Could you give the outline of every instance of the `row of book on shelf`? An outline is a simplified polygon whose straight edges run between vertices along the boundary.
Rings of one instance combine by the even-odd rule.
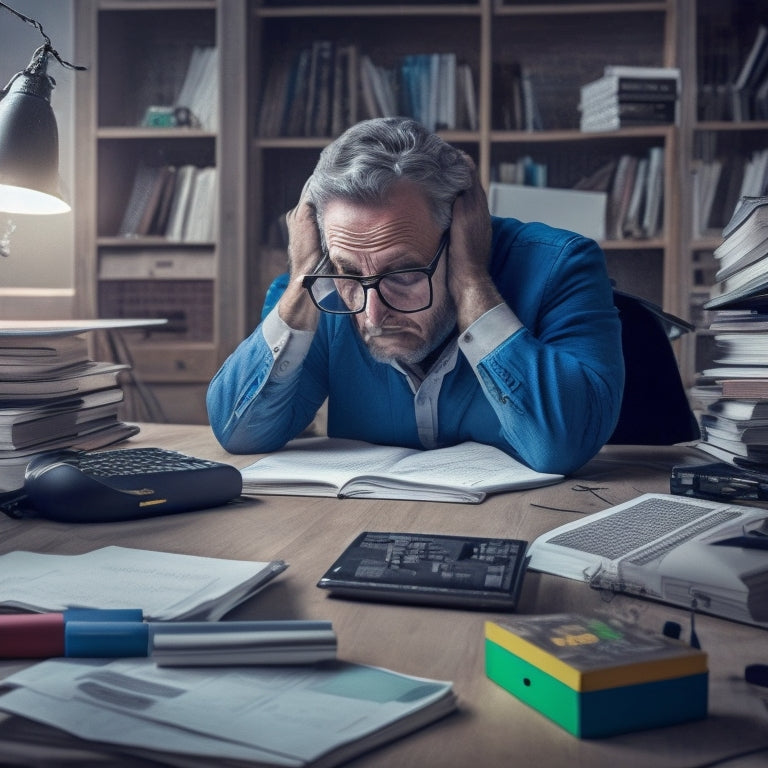
[[[218,129],[219,67],[219,54],[216,46],[195,46],[191,49],[183,77],[178,84],[177,91],[172,104],[149,104],[142,120],[142,125],[152,127],[173,127],[182,126],[214,132]],[[153,86],[147,89],[153,91]]]
[[[344,45],[328,40],[317,40],[287,60],[276,60],[267,74],[262,97],[259,130],[262,136],[317,136],[337,135],[360,119],[382,116],[410,115],[431,130],[463,128],[473,130],[477,129],[477,109],[474,80],[470,66],[458,61],[454,53],[409,54],[400,58],[396,66],[388,67],[377,64],[354,44]]]
[[[700,66],[700,80],[698,94],[700,120],[722,120],[745,121],[768,119],[768,27],[761,23],[756,29],[752,44],[741,59],[735,60],[726,48],[720,49],[716,39],[712,49],[705,51]]]
[[[329,40],[318,40],[299,50],[292,58],[276,60],[268,71],[263,87],[259,131],[262,136],[316,136],[337,135],[357,120],[380,116],[408,115],[423,123],[429,130],[478,129],[477,101],[474,76],[469,64],[458,61],[455,53],[404,54],[393,67],[379,64],[353,44],[345,45]],[[677,122],[680,71],[676,68],[620,66],[606,66],[603,77],[582,87],[581,102],[581,126],[584,131],[611,130],[631,125],[654,125]],[[531,72],[517,61],[498,61],[493,66],[493,125],[498,130],[540,130],[544,127]]]
[[[711,314],[709,329],[714,338],[714,358],[712,366],[704,369],[691,393],[702,408],[702,439],[698,447],[720,460],[730,464],[762,471],[768,470],[768,195],[741,197],[730,220],[722,232],[723,240],[714,253],[718,267],[709,300],[704,306]]]
[[[651,147],[645,154],[623,154],[603,164],[591,174],[579,180],[572,189],[547,188],[547,166],[525,155],[516,161],[501,162],[494,166],[494,180],[489,191],[489,202],[492,214],[528,220],[539,220],[579,232],[598,240],[647,239],[659,236],[663,226],[664,185],[664,147]]]
[[[697,161],[693,169],[693,212],[692,233],[694,237],[706,236],[713,231],[720,232],[725,228],[740,198],[760,196],[768,186],[768,149],[757,149],[748,156],[738,154]]]
[[[128,201],[117,233],[123,237],[144,236],[161,236],[173,241],[192,242],[215,242],[218,217],[217,190],[217,170],[215,166],[200,167],[194,164],[174,165],[151,165],[142,162],[136,170]]]

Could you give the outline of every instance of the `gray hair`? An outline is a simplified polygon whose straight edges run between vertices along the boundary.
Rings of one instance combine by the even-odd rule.
[[[425,194],[436,223],[443,229],[447,229],[451,221],[453,203],[457,195],[471,186],[472,178],[468,161],[461,151],[451,146],[411,118],[394,117],[365,120],[351,127],[323,150],[309,183],[308,192],[309,200],[314,204],[322,238],[324,208],[329,201],[339,199],[361,204],[381,204],[386,202],[393,186],[402,179],[415,183]]]

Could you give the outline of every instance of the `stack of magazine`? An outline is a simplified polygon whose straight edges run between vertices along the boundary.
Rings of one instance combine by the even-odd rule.
[[[120,421],[119,410],[124,394],[118,375],[128,369],[127,365],[90,359],[86,331],[111,327],[110,321],[7,321],[0,324],[0,491],[12,490],[22,486],[25,466],[36,454],[60,448],[95,449],[121,441],[137,433],[139,427]],[[137,324],[144,321],[116,321],[118,326]]]
[[[694,391],[704,406],[701,422],[703,439],[699,447],[719,460],[753,469],[768,470],[768,196],[741,197],[731,219],[723,231],[723,241],[714,254],[718,264],[715,284],[705,308],[711,311],[710,329],[713,333],[715,353],[713,366],[703,370],[699,384]]]

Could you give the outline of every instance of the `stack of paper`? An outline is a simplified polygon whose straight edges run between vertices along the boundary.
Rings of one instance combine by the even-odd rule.
[[[234,607],[253,595],[288,566],[284,561],[256,562],[211,558],[110,546],[77,556],[44,554],[16,551],[0,556],[0,606],[42,612],[62,611],[72,607],[89,608],[141,608],[146,620],[217,620]]]
[[[714,337],[715,365],[701,371],[700,390],[707,388],[713,395],[706,404],[702,422],[702,441],[698,447],[719,460],[763,471],[768,467],[768,434],[765,428],[765,408],[768,403],[768,196],[751,197],[743,196],[723,232],[723,241],[714,253],[718,268],[710,299],[704,308],[713,311],[710,327]]]
[[[422,727],[451,712],[456,706],[451,683],[406,676],[382,669],[342,663],[322,667],[220,668],[213,675],[206,669],[161,669],[148,660],[129,660],[104,663],[52,660],[31,667],[5,680],[11,690],[0,697],[0,709],[51,726],[91,742],[100,752],[129,753],[162,764],[207,767],[214,765],[276,767],[319,765],[329,768]],[[51,742],[62,748],[61,733],[47,729],[30,729],[28,723],[17,718],[0,724],[5,758],[13,750],[25,755],[24,739],[40,748]]]

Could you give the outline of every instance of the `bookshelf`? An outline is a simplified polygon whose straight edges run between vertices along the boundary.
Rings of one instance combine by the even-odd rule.
[[[660,232],[643,240],[622,237],[603,241],[611,274],[620,288],[640,294],[676,313],[687,314],[680,295],[677,250],[679,217],[674,202],[679,195],[677,172],[678,129],[672,125],[627,128],[613,132],[581,133],[578,106],[581,85],[600,77],[606,64],[676,66],[678,56],[677,4],[676,0],[578,3],[567,0],[552,2],[502,1],[300,4],[292,0],[262,0],[251,5],[251,72],[258,73],[251,85],[251,98],[256,106],[251,145],[251,198],[254,215],[250,236],[254,250],[262,252],[258,270],[251,278],[261,297],[270,279],[285,267],[284,257],[275,245],[275,223],[282,212],[293,206],[318,154],[332,136],[309,131],[275,130],[274,115],[283,109],[284,81],[276,82],[300,51],[323,39],[337,48],[354,44],[358,57],[366,57],[384,70],[399,71],[407,55],[454,53],[457,63],[467,65],[472,76],[475,121],[465,119],[463,108],[456,124],[439,131],[445,138],[475,158],[485,187],[497,178],[499,166],[528,157],[545,167],[550,187],[568,188],[624,154],[644,156],[654,148],[663,148],[665,159],[663,179],[663,225]],[[534,131],[524,116],[511,117],[500,108],[514,99],[504,79],[504,71],[522,68],[535,96],[538,122]],[[370,116],[361,79],[356,116],[360,119]],[[251,323],[256,321],[261,305],[250,307]],[[274,118],[267,128],[259,118],[260,114]],[[459,88],[450,96],[460,103],[463,94]]]
[[[401,2],[261,0],[76,0],[78,53],[91,67],[78,80],[78,123],[84,146],[77,159],[78,189],[76,291],[82,315],[103,314],[99,296],[121,289],[118,279],[101,279],[127,255],[151,263],[153,255],[202,271],[190,280],[155,276],[143,285],[172,299],[161,306],[174,320],[191,317],[200,322],[130,341],[130,353],[140,374],[162,401],[169,420],[205,421],[202,397],[208,380],[229,351],[258,323],[266,287],[287,265],[280,217],[293,206],[323,147],[349,122],[367,117],[388,73],[400,72],[409,56],[454,57],[453,74],[425,90],[453,103],[455,118],[440,117],[440,134],[475,158],[486,189],[504,166],[527,158],[546,169],[548,186],[569,189],[613,161],[663,151],[662,226],[650,237],[608,236],[601,242],[616,286],[654,301],[672,313],[701,322],[700,307],[712,273],[712,252],[719,240],[716,226],[693,231],[701,216],[695,177],[703,161],[722,156],[726,166],[767,146],[768,121],[715,115],[701,97],[706,76],[726,77],[714,64],[729,61],[731,77],[749,51],[758,25],[768,17],[768,8],[758,0],[550,0],[426,0]],[[218,224],[212,240],[180,243],[156,235],[118,236],[130,194],[132,174],[143,161],[159,159],[179,165],[214,166],[218,174]],[[678,122],[591,133],[579,130],[579,87],[602,76],[605,65],[680,67],[682,74]],[[193,46],[216,43],[220,49],[218,121],[214,129],[142,127],[136,124],[157,93],[147,93],[147,75],[160,73],[177,83]],[[675,342],[686,384],[692,384],[709,342],[705,331]],[[523,106],[516,117],[501,107],[515,102],[504,72],[522,69],[536,105],[535,125]],[[305,109],[289,119],[286,96],[291,70],[303,53],[307,88],[297,103]],[[321,94],[348,84],[338,108]],[[465,93],[469,78],[473,96],[470,109]],[[307,104],[318,104],[316,112],[306,113]]]
[[[748,164],[768,149],[768,113],[739,97],[736,85],[754,46],[761,25],[768,27],[768,5],[757,0],[722,2],[718,0],[687,0],[682,5],[683,23],[695,32],[683,50],[683,65],[688,73],[688,87],[684,93],[682,124],[688,129],[681,133],[681,178],[683,182],[681,205],[681,274],[691,276],[683,286],[689,289],[680,301],[688,301],[690,318],[698,324],[695,337],[687,340],[683,362],[691,384],[695,381],[695,372],[712,365],[712,335],[706,331],[711,317],[701,307],[709,297],[709,289],[715,281],[716,263],[711,254],[722,241],[721,231],[733,211],[734,200]],[[718,168],[717,183],[707,180],[713,166]],[[709,182],[712,206],[702,203]],[[768,70],[758,77],[758,83],[768,83]],[[760,194],[759,189],[752,184],[748,194]],[[754,95],[755,88],[746,90]]]
[[[244,325],[245,200],[246,188],[243,170],[247,165],[245,130],[246,78],[236,77],[246,59],[246,3],[217,0],[76,0],[75,7],[76,48],[89,67],[77,84],[76,237],[76,313],[84,317],[167,317],[170,323],[149,333],[123,333],[120,339],[99,339],[108,354],[130,362],[154,408],[149,412],[140,405],[148,401],[126,380],[127,402],[135,404],[125,417],[191,423],[207,423],[204,396],[208,381],[242,336]],[[139,195],[142,172],[155,196]],[[178,214],[185,207],[183,189],[189,190],[187,219]],[[192,113],[168,113],[175,104],[188,107]],[[176,101],[186,82],[190,96]],[[159,184],[160,171],[165,171],[165,185]]]

